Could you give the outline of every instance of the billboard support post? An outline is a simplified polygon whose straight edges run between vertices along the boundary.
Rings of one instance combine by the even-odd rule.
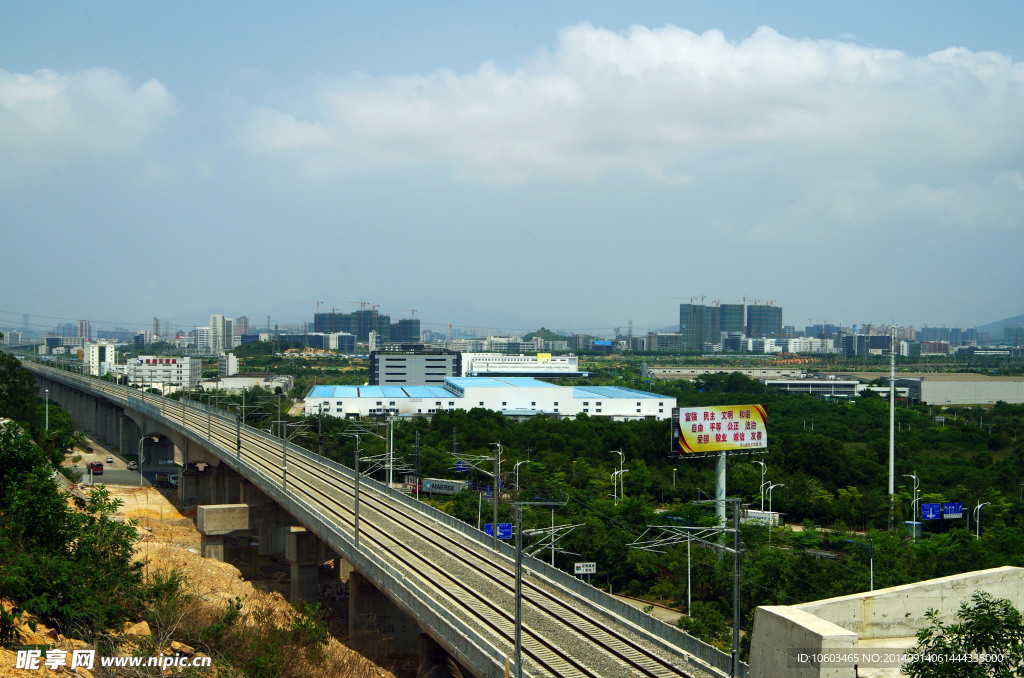
[[[726,461],[727,455],[725,451],[721,451],[718,456],[717,460],[715,492],[716,506],[716,516],[717,522],[720,526],[724,526],[726,522],[726,498],[727,494]]]

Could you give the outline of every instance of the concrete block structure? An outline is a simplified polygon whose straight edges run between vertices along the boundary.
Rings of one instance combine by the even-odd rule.
[[[1017,609],[1024,609],[1024,568],[1000,567],[867,592],[789,606],[763,606],[756,609],[749,665],[749,678],[774,678],[778,676],[794,676],[798,678],[845,678],[899,675],[898,666],[846,665],[800,661],[796,653],[850,654],[858,651],[861,655],[888,654],[915,647],[917,630],[931,625],[925,614],[930,609],[938,610],[941,620],[947,624],[954,621],[962,603],[968,603],[975,592],[984,591],[996,598],[1009,599]]]
[[[980,375],[965,375],[934,375],[914,377],[897,377],[897,385],[908,389],[908,398],[917,403],[948,406],[969,405],[990,405],[1000,401],[1012,404],[1024,404],[1024,378],[1019,377]]]

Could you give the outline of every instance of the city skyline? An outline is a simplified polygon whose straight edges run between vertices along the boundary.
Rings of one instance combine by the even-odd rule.
[[[684,302],[676,307],[676,321],[657,326],[619,324],[582,328],[557,323],[550,326],[535,326],[451,325],[458,335],[483,336],[522,335],[544,329],[561,334],[580,334],[610,338],[632,334],[638,336],[660,332],[681,332],[686,335],[688,322],[697,333],[683,343],[702,343],[696,336],[703,335],[703,342],[715,342],[716,329],[725,332],[740,330],[744,336],[783,337],[781,330],[791,326],[799,335],[815,327],[826,327],[837,333],[840,329],[861,333],[870,328],[872,334],[891,325],[903,330],[911,329],[920,336],[923,331],[941,329],[976,329],[989,328],[1004,322],[1010,327],[1024,325],[1024,314],[971,326],[954,324],[926,323],[919,326],[896,322],[842,322],[821,318],[793,319],[786,316],[781,304],[771,305],[782,314],[772,320],[774,332],[751,333],[750,317],[743,325],[733,327],[716,311],[705,320],[686,310],[690,305]],[[207,314],[193,323],[181,324],[157,318],[150,319],[151,325],[121,320],[113,321],[55,318],[51,316],[28,317],[28,325],[22,320],[15,320],[10,312],[0,310],[0,330],[22,331],[27,327],[29,336],[41,337],[46,335],[81,337],[82,327],[95,339],[110,340],[114,334],[125,334],[120,340],[129,340],[131,334],[150,331],[151,326],[161,325],[168,332],[163,338],[173,338],[176,334],[188,335],[198,330],[212,331],[210,323],[216,318],[226,319],[229,324],[240,321],[245,324],[246,333],[258,333],[270,330],[286,334],[305,331],[311,333],[337,331],[331,325],[319,329],[315,318],[272,318],[269,326],[264,322],[252,322],[245,316],[231,317],[224,314]],[[415,325],[423,331],[442,335],[447,333],[449,324],[425,321],[415,316]],[[411,319],[390,314],[386,307],[380,309],[379,317],[393,332]],[[991,338],[994,343],[1002,341],[1002,329],[995,329]],[[763,301],[752,300],[747,303],[762,309],[770,308]],[[339,315],[360,316],[358,312],[345,313],[337,309]],[[361,337],[366,333],[364,328],[353,333]],[[414,341],[404,334],[400,341]],[[320,314],[326,316],[332,313],[330,308]],[[714,303],[709,303],[709,314],[715,307]],[[722,302],[723,310],[732,305]],[[352,333],[353,327],[341,330]]]
[[[5,243],[0,259],[0,283],[6,294],[0,325],[18,328],[21,315],[148,329],[154,316],[181,328],[213,314],[308,323],[316,302],[348,312],[355,300],[372,300],[398,319],[415,308],[425,330],[448,327],[608,329],[613,326],[659,329],[673,325],[679,299],[776,299],[795,328],[815,322],[976,327],[1024,312],[1019,270],[1024,239],[1024,57],[1016,27],[1024,23],[1024,5],[996,1],[980,12],[956,2],[864,3],[848,8],[794,2],[709,4],[650,1],[602,7],[580,2],[495,7],[457,1],[435,8],[393,1],[360,7],[313,1],[298,8],[265,3],[68,5],[44,1],[0,7],[0,215]]]

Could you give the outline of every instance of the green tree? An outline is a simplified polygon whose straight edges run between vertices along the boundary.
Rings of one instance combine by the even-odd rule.
[[[680,617],[677,625],[689,634],[713,645],[724,651],[729,648],[731,641],[731,630],[722,613],[716,605],[694,600],[693,609],[690,615]]]
[[[1024,676],[1024,618],[1009,600],[993,598],[988,592],[976,592],[969,603],[963,603],[957,615],[958,622],[947,624],[941,620],[937,610],[929,610],[925,616],[932,624],[917,633],[918,643],[912,652],[919,657],[902,667],[902,674],[917,678],[1007,678]],[[980,655],[987,657],[987,661],[968,661],[953,659],[957,657],[970,657]]]
[[[102,487],[95,489],[84,499],[76,499],[76,507],[71,507],[53,478],[53,465],[25,432],[12,425],[0,427],[0,596],[14,600],[19,607],[12,615],[0,615],[0,642],[10,642],[13,638],[17,612],[24,610],[41,617],[66,634],[95,634],[119,626],[125,618],[137,618],[148,596],[143,580],[141,562],[132,562],[136,533],[134,525],[115,521],[112,516],[120,504]]]
[[[0,415],[8,417],[23,424],[31,424],[34,418],[36,394],[36,385],[32,373],[22,367],[19,360],[12,355],[4,352],[0,352]]]

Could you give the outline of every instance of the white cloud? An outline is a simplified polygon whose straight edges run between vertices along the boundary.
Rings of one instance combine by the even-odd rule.
[[[1018,168],[1024,153],[1024,66],[1003,55],[954,48],[924,57],[832,40],[791,39],[765,27],[741,42],[730,42],[718,30],[699,34],[673,26],[652,29],[638,26],[620,34],[583,23],[563,30],[555,47],[513,71],[487,63],[467,75],[441,70],[429,74],[377,78],[355,75],[317,84],[309,100],[296,102],[292,110],[255,109],[236,129],[237,140],[251,153],[301,165],[314,162],[318,173],[415,164],[448,163],[456,174],[501,182],[557,177],[590,178],[613,170],[639,171],[659,181],[697,181],[719,170],[727,174],[771,164],[823,166],[856,174],[873,168],[898,182],[948,181],[967,171],[995,172]]]
[[[0,183],[18,181],[40,172],[59,170],[68,166],[101,158],[138,153],[146,140],[175,110],[174,98],[163,85],[153,79],[135,88],[118,70],[94,69],[71,73],[58,73],[51,70],[40,70],[31,74],[11,73],[0,69],[0,155],[5,159],[0,165]]]

